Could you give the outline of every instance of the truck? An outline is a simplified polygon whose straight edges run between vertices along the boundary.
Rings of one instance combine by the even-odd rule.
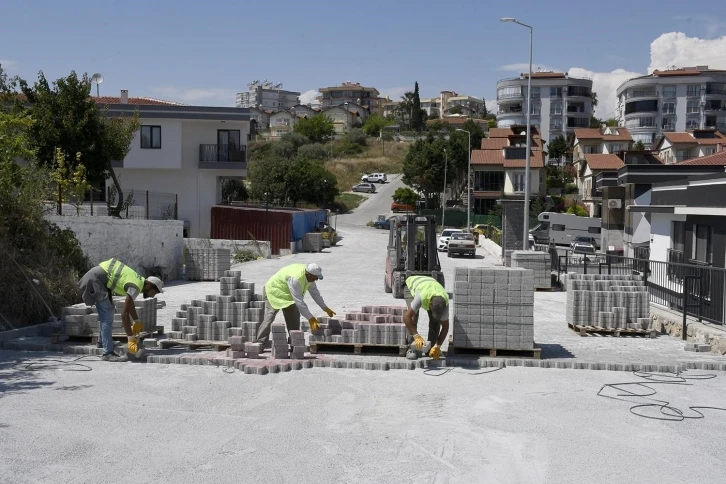
[[[544,212],[539,214],[538,218],[539,224],[530,230],[530,233],[533,237],[536,244],[551,244],[565,246],[569,247],[574,239],[578,236],[582,235],[591,236],[596,239],[598,246],[601,244],[601,219],[592,217],[583,217],[572,214],[557,213],[549,212]]]

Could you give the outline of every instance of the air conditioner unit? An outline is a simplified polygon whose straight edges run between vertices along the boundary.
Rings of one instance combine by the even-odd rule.
[[[608,208],[611,209],[620,209],[621,207],[621,200],[617,199],[610,199],[612,200],[608,200]]]

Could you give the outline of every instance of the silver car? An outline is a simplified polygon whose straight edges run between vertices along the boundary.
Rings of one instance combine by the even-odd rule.
[[[375,186],[371,183],[361,183],[352,187],[352,191],[355,192],[360,192],[373,193],[377,192]]]

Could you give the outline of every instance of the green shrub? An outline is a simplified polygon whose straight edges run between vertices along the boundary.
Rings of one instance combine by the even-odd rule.
[[[298,157],[317,161],[326,160],[329,156],[329,150],[323,145],[318,143],[301,146],[298,150]]]
[[[288,141],[279,141],[274,144],[271,151],[273,156],[277,158],[290,159],[294,158],[297,153],[297,148],[292,142]]]
[[[242,263],[257,260],[258,256],[252,251],[247,249],[240,249],[235,252],[233,256],[233,263]]]
[[[347,134],[346,138],[348,143],[360,145],[362,147],[366,146],[367,142],[367,137],[363,130],[356,128],[350,130]]]
[[[578,192],[578,188],[576,184],[568,184],[566,185],[565,186],[565,194],[577,194]]]
[[[305,136],[299,133],[295,132],[284,133],[280,138],[280,142],[283,142],[292,144],[296,150],[305,145],[309,144],[310,140]]]

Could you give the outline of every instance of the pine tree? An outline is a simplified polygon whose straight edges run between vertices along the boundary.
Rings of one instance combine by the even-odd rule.
[[[421,130],[423,122],[421,112],[419,90],[418,82],[415,82],[411,120],[412,129],[417,131]]]

